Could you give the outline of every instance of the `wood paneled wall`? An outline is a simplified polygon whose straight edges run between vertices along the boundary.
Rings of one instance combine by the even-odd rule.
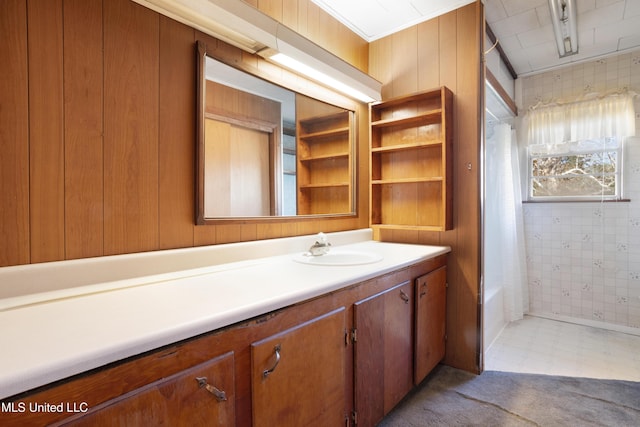
[[[367,73],[368,66],[369,44],[310,0],[243,0],[247,3],[259,9],[266,14],[336,55]]]
[[[366,106],[355,105],[358,122],[358,218],[195,226],[195,73],[194,42],[205,35],[128,0],[4,0],[0,1],[0,153],[0,267],[12,265],[296,235],[368,227],[368,131]],[[251,4],[383,82],[385,98],[446,85],[455,93],[454,230],[440,233],[383,232],[381,240],[450,245],[447,363],[468,370],[476,370],[479,350],[480,204],[480,160],[482,5],[480,1],[368,45],[308,0],[249,0]],[[306,84],[256,57],[209,38],[218,55],[302,86]]]
[[[13,265],[287,236],[368,227],[366,139],[366,107],[356,106],[362,122],[359,129],[361,177],[358,218],[206,226],[195,226],[195,65],[194,42],[205,35],[128,0],[1,0],[0,5],[0,159],[0,267]],[[362,69],[368,66],[368,45],[308,0],[262,0],[249,2]],[[258,64],[259,59],[209,38],[227,58]],[[279,73],[273,65],[270,72]]]
[[[452,246],[448,267],[447,341],[446,364],[471,371],[478,371],[481,347],[481,317],[479,301],[481,256],[480,252],[481,196],[481,135],[483,112],[481,101],[483,97],[483,79],[481,58],[484,18],[481,1],[477,2],[374,42],[370,46],[370,74],[383,83],[383,98],[387,99],[445,85],[454,92],[454,182],[453,187],[454,229],[446,232],[426,232],[382,230],[378,238],[384,241],[445,245]]]

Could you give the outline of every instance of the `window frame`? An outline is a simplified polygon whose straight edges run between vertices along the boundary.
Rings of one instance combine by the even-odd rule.
[[[528,202],[562,202],[585,201],[589,202],[612,201],[619,201],[624,200],[624,191],[623,187],[624,179],[624,143],[623,138],[619,138],[617,147],[604,147],[601,149],[572,150],[568,152],[552,153],[533,153],[529,146],[527,150],[528,188]],[[545,196],[534,196],[534,179],[541,176],[533,176],[533,166],[535,159],[541,158],[558,157],[565,157],[588,154],[599,153],[607,153],[610,152],[616,152],[615,172],[613,174],[615,178],[615,194],[609,195],[567,195]],[[597,174],[585,174],[585,176],[594,176]]]

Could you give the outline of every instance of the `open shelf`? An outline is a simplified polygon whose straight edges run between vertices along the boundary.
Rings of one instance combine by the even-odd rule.
[[[371,226],[375,228],[444,231],[452,228],[452,127],[453,93],[444,86],[435,90],[423,92],[370,105],[371,144],[370,153],[371,187],[370,196]]]
[[[305,118],[298,121],[298,139],[297,143],[298,161],[298,215],[341,213],[350,212],[353,199],[353,190],[350,177],[353,173],[353,164],[351,135],[353,127],[353,113],[345,110],[335,113]]]

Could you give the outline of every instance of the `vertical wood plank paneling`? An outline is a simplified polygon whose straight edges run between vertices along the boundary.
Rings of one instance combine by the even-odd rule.
[[[317,43],[326,49],[335,53],[335,54],[344,58],[349,62],[350,58],[343,53],[343,46],[341,46],[339,37],[338,22],[334,17],[328,14],[323,10],[319,10],[317,16],[318,21],[317,26],[319,30],[317,41]]]
[[[302,1],[297,1],[297,11],[298,15],[297,20],[297,25],[296,32],[306,37],[306,33],[308,26],[308,10],[309,6],[308,2]],[[288,0],[282,0],[285,1],[290,1]]]
[[[459,128],[465,123],[465,118],[460,116],[461,112],[459,108],[460,94],[458,90],[457,70],[458,64],[458,22],[457,12],[444,15],[439,20],[439,44],[440,84],[448,87],[454,92],[454,144],[453,151],[454,173],[454,182],[458,179],[459,169],[457,161],[460,157],[460,147],[463,143],[461,137]],[[465,209],[457,204],[459,199],[455,197],[460,187],[456,182],[453,193],[454,200],[453,207],[453,218],[454,226],[453,230],[441,234],[440,243],[455,248],[449,256],[449,263],[458,266],[447,269],[448,280],[450,285],[447,291],[447,331],[457,331],[460,326],[460,318],[464,313],[458,305],[458,299],[462,288],[459,284],[464,281],[459,264],[465,261],[461,258],[464,248],[460,247],[459,224],[459,216],[464,215]],[[457,333],[452,332],[447,341],[447,349],[445,357],[448,364],[455,365],[464,347],[462,343],[463,338]],[[474,364],[470,364],[468,369],[472,368]],[[428,239],[424,242],[432,241]]]
[[[194,245],[195,196],[193,191],[195,179],[195,143],[196,135],[194,122],[196,101],[194,88],[196,75],[195,66],[195,41],[194,30],[168,18],[160,17],[160,44],[159,135],[159,245],[160,249],[186,247]]]
[[[321,10],[319,6],[309,0],[307,2],[307,24],[304,30],[301,29],[301,34],[309,39],[314,41],[318,44],[321,44],[322,38],[322,29],[320,25],[320,20]]]
[[[64,152],[63,119],[63,35],[62,0],[29,0],[27,4],[28,19],[29,101],[29,112],[30,200],[31,262],[44,262],[64,259]]]
[[[417,57],[419,73],[418,74],[418,91],[430,90],[440,86],[440,38],[439,36],[441,19],[432,19],[418,25],[417,29],[418,33],[418,42]]]
[[[282,23],[293,30],[298,32],[299,24],[298,26],[299,6],[300,2],[296,0],[282,0]]]
[[[282,23],[283,11],[283,0],[258,0],[258,9],[269,16]]]
[[[482,4],[479,1],[419,25],[414,36],[417,40],[417,58],[395,53],[397,41],[403,37],[400,33],[372,42],[370,50],[370,72],[383,83],[383,99],[410,94],[414,85],[407,83],[413,79],[410,68],[417,70],[417,91],[444,85],[454,92],[454,229],[446,232],[421,232],[389,230],[383,230],[375,237],[381,240],[389,241],[447,245],[453,247],[448,259],[448,279],[450,286],[448,290],[447,319],[448,340],[445,361],[448,365],[477,372],[479,325],[478,291],[480,280],[479,226],[480,222],[480,164],[481,87],[482,77],[480,68]],[[473,170],[466,169],[469,162]]]
[[[103,254],[103,147],[102,143],[103,125],[103,99],[102,0],[64,0],[64,72],[65,78],[64,97],[65,179],[65,259],[99,256]]]
[[[392,41],[391,37],[386,37],[375,41],[370,44],[370,49],[369,72],[373,77],[382,83],[382,89],[381,91],[383,99],[393,98],[392,87],[393,76],[392,69],[389,64],[393,49]]]
[[[480,242],[481,212],[480,205],[481,161],[481,124],[483,115],[481,105],[481,92],[484,82],[481,66],[482,39],[482,4],[477,2],[459,10],[458,15],[458,64],[457,71],[458,89],[461,99],[459,114],[462,120],[458,124],[459,141],[465,141],[464,145],[459,143],[458,158],[454,158],[456,174],[453,181],[458,183],[454,197],[454,205],[468,207],[458,217],[459,230],[458,241],[465,242],[459,255],[460,259],[459,295],[456,304],[460,314],[458,318],[458,327],[460,343],[454,363],[459,366],[472,367],[477,368],[478,356],[481,349],[479,338],[482,333],[480,326],[480,314],[481,302],[478,298],[480,285]]]
[[[29,142],[28,113],[27,18],[26,2],[22,0],[3,0],[0,4],[0,59],[0,95],[0,242],[0,266],[30,263],[29,220]]]
[[[198,32],[164,18],[161,30],[159,15],[128,0],[3,0],[0,4],[1,53],[12,60],[1,62],[0,100],[0,112],[0,203],[0,234],[4,243],[0,245],[0,266],[55,259],[65,259],[284,236],[362,228],[368,226],[367,143],[366,115],[360,114],[360,210],[358,218],[321,220],[303,219],[280,223],[208,226],[194,226],[193,129],[195,102],[191,102],[195,76],[192,46],[185,51],[191,32]],[[276,15],[303,34],[361,69],[368,69],[368,44],[327,15],[309,0],[266,0]],[[310,83],[265,61],[213,40],[228,57],[241,63],[245,62],[304,90]],[[30,162],[30,130],[35,141]],[[259,0],[247,0],[256,7]],[[34,216],[30,224],[30,206]]]
[[[417,92],[418,88],[418,76],[423,71],[418,69],[418,42],[417,38],[418,34],[417,27],[414,26],[390,36],[392,41],[392,57],[390,61],[393,67],[393,78],[392,82],[393,90],[393,96],[398,96]]]
[[[158,73],[159,15],[128,0],[110,0],[104,2],[104,38],[105,132],[104,136],[105,194],[105,255],[158,249]]]

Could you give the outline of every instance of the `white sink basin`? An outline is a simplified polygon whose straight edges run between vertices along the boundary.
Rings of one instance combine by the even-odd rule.
[[[293,257],[294,261],[306,264],[326,266],[350,266],[374,263],[381,261],[384,258],[378,254],[367,252],[344,250],[336,250],[332,249],[329,253],[323,255],[313,256],[307,253],[298,254]]]

